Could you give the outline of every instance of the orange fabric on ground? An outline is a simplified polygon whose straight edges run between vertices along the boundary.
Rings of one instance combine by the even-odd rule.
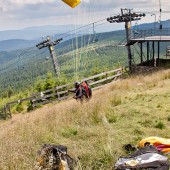
[[[141,148],[142,148],[144,147],[146,142],[148,142],[153,145],[159,150],[165,153],[166,153],[170,152],[170,139],[163,138],[157,137],[149,137],[147,138],[146,138],[140,141],[138,146]]]

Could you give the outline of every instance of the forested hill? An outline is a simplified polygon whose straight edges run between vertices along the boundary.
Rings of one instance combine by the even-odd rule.
[[[25,48],[34,46],[35,44],[39,42],[39,39],[35,40],[31,40],[17,39],[12,39],[10,40],[6,40],[0,41],[0,51],[10,51],[14,50],[23,49]]]
[[[126,50],[122,50],[122,55],[120,56],[120,52],[117,48],[113,48],[115,44],[116,44],[124,39],[124,31],[116,31],[114,32],[101,33],[94,35],[87,35],[75,38],[62,42],[56,46],[56,52],[58,59],[60,67],[61,73],[68,81],[75,81],[76,77],[78,78],[87,77],[90,75],[107,70],[115,68],[119,61],[124,62],[126,55]],[[22,91],[25,89],[34,88],[35,82],[39,78],[43,78],[50,72],[54,73],[52,62],[49,56],[50,56],[48,49],[49,48],[45,48],[40,50],[34,46],[34,47],[6,52],[0,52],[0,58],[1,62],[0,67],[0,94],[3,95],[3,93],[12,88],[16,92]],[[92,43],[95,38],[99,39],[96,43]],[[116,57],[119,56],[119,58]]]
[[[37,40],[28,41],[24,40],[7,40],[2,42],[0,42],[0,49],[4,51],[1,52],[0,53],[0,58],[1,62],[0,64],[5,64],[11,60],[12,60],[18,57],[19,54],[23,55],[24,52],[32,51],[34,55],[36,52],[37,56],[42,52],[37,52],[40,50],[36,50],[35,47],[38,42]],[[86,36],[81,36],[77,38],[75,38],[68,40],[63,39],[63,40],[64,41],[57,45],[56,49],[58,53],[59,54],[63,54],[63,49],[65,49],[64,52],[69,52],[67,51],[73,50],[78,47],[86,46],[88,44],[94,39],[94,35],[84,35]],[[121,41],[124,35],[124,31],[112,31],[114,32],[99,33],[95,35],[100,42],[103,41],[109,41],[114,40]],[[32,47],[27,48],[23,49],[18,48],[17,47],[17,46],[21,47],[22,45],[24,48],[25,44],[32,44]],[[18,49],[16,50],[9,50],[14,48],[16,48]],[[44,51],[48,51],[46,50],[41,50]],[[4,46],[4,50],[3,49]]]

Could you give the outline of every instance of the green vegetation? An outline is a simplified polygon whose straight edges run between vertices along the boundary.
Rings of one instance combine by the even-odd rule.
[[[164,123],[160,121],[161,122],[156,123],[155,128],[161,129],[161,130],[165,128],[165,127]]]

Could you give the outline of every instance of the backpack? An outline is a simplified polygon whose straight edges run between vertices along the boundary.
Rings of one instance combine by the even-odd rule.
[[[73,165],[75,162],[67,153],[67,147],[62,145],[58,145],[44,144],[38,152],[37,155],[35,163],[35,165],[34,169],[37,170],[69,170],[73,170]]]
[[[133,154],[130,155],[126,157],[120,157],[118,160],[115,165],[115,169],[118,170],[169,170],[170,165],[168,161],[168,158],[157,151],[157,149],[152,145],[148,146],[146,146],[143,148],[138,150]]]
[[[87,98],[91,98],[92,96],[92,90],[89,85],[86,81],[83,81],[82,84],[81,84],[84,90],[85,94]]]

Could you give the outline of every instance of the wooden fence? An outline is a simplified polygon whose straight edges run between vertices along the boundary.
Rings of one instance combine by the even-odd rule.
[[[32,108],[33,109],[37,107],[45,104],[50,103],[54,101],[59,101],[64,100],[74,95],[70,94],[72,93],[68,93],[68,90],[74,88],[74,83],[76,82],[74,82],[64,85],[58,86],[54,88],[44,91],[34,94],[30,97],[22,99],[21,99],[7,103],[0,111],[0,119],[12,118],[11,107],[11,105],[21,103],[25,101],[30,101],[30,105]],[[122,68],[118,68],[120,69],[117,69],[105,72],[92,76],[88,78],[83,79],[82,81],[87,81],[90,86],[91,86],[93,90],[103,87],[103,85],[108,83],[122,76],[124,72],[124,69]]]

